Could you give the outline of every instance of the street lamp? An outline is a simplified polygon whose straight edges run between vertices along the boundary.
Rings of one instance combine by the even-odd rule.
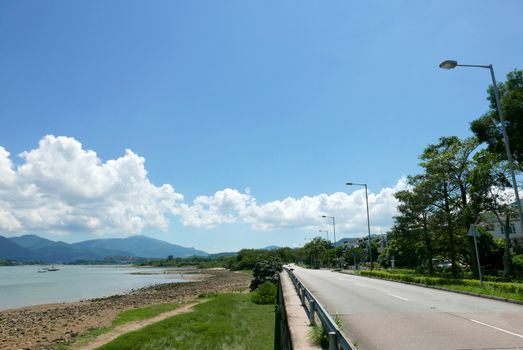
[[[329,241],[330,244],[330,241],[328,235],[328,231],[326,230],[319,230],[317,231],[321,233],[322,232],[326,233],[327,241]]]
[[[498,112],[500,122],[502,131],[504,144],[506,152],[512,179],[512,182],[514,190],[518,209],[521,232],[523,233],[523,217],[521,204],[519,196],[518,188],[516,180],[515,173],[512,156],[510,149],[509,140],[507,132],[506,132],[504,116],[501,107],[499,91],[495,77],[493,66],[492,64],[486,65],[476,65],[458,64],[458,62],[454,60],[446,60],[439,65],[440,68],[447,69],[452,69],[456,67],[467,67],[484,68],[489,69],[492,81],[496,103],[496,108]]]
[[[371,272],[373,268],[373,266],[371,248],[370,225],[369,211],[368,200],[368,195],[367,184],[353,183],[346,183],[346,185],[351,186],[364,186],[365,188],[366,207],[367,211],[368,232],[368,250]]]
[[[336,234],[335,221],[335,217],[332,216],[322,215],[323,218],[330,218],[332,219],[333,227],[334,243],[335,245],[337,241],[336,240]]]

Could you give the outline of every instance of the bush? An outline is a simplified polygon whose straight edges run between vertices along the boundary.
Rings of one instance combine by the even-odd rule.
[[[260,285],[251,295],[251,299],[254,303],[259,304],[275,304],[276,302],[277,291],[277,287],[274,283],[267,281]]]
[[[437,277],[431,277],[392,273],[388,271],[372,271],[364,270],[359,272],[362,276],[370,276],[389,279],[421,284],[432,286],[441,286],[445,287],[454,286],[462,286],[474,288],[480,288],[480,283],[478,280],[464,279],[457,279]],[[523,294],[523,283],[505,282],[495,282],[485,281],[483,286],[494,292],[506,293]]]
[[[512,260],[513,266],[516,271],[523,271],[523,254],[513,255]]]

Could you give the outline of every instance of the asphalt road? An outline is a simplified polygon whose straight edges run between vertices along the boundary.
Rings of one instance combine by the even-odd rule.
[[[295,267],[294,272],[332,316],[338,314],[343,322],[343,330],[359,350],[415,349],[420,350],[445,349],[523,349],[523,305],[519,305],[421,287],[322,270],[311,270]]]

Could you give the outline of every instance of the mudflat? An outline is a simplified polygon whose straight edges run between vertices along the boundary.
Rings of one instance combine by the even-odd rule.
[[[95,328],[109,326],[119,313],[126,310],[164,303],[181,303],[189,301],[201,294],[230,291],[248,288],[251,279],[248,275],[219,269],[191,270],[189,282],[161,284],[134,290],[129,293],[71,303],[49,304],[0,311],[0,349],[11,350],[21,349],[28,350],[43,350],[54,349],[59,343],[67,343],[70,339],[79,334]]]

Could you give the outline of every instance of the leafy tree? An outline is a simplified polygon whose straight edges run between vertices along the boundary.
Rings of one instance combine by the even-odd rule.
[[[505,189],[510,188],[511,185],[508,179],[508,171],[506,163],[502,162],[499,155],[483,149],[474,156],[475,166],[470,178],[472,185],[472,190],[471,197],[477,212],[483,213],[484,217],[493,215],[504,230],[504,237],[503,269],[504,277],[509,277],[512,273],[511,247],[510,230],[510,218],[516,215],[515,210],[509,205],[509,201]]]
[[[445,227],[448,239],[448,246],[449,258],[452,264],[452,273],[456,278],[458,274],[457,258],[459,250],[470,253],[468,258],[470,264],[475,266],[475,251],[472,247],[472,241],[469,240],[469,249],[457,246],[466,240],[465,235],[470,224],[475,221],[468,199],[470,185],[467,180],[472,170],[472,163],[471,156],[478,144],[475,138],[461,140],[456,137],[442,137],[437,144],[429,145],[424,151],[420,157],[422,161],[420,165],[424,167],[426,172],[425,178],[431,189],[432,204],[438,209],[435,218],[439,217],[441,226]]]
[[[311,266],[317,268],[324,266],[329,262],[328,253],[331,248],[331,243],[327,240],[320,237],[316,237],[304,246],[304,254],[306,258],[307,263]]]
[[[432,218],[433,210],[430,182],[426,181],[424,176],[419,175],[417,176],[409,177],[408,182],[411,187],[411,190],[398,191],[395,195],[399,202],[398,210],[403,217],[396,220],[405,220],[404,228],[411,231],[415,237],[419,235],[425,246],[426,265],[430,274],[434,274],[432,262],[434,256],[432,232],[430,230],[429,225]]]
[[[270,257],[263,260],[259,260],[254,267],[253,274],[254,278],[250,286],[251,290],[255,290],[260,285],[267,281],[272,283],[278,286],[279,280],[279,274],[282,270],[282,263],[280,259],[275,257]]]
[[[514,160],[521,164],[523,161],[523,70],[515,70],[507,74],[507,81],[497,84],[500,92],[501,107],[504,114],[505,124],[506,129],[510,142],[511,149]],[[488,87],[488,99],[490,103],[490,109],[482,116],[471,123],[471,130],[476,135],[480,142],[488,143],[488,149],[493,153],[506,160],[506,155],[501,128],[499,126],[499,119],[496,107],[496,103],[493,86]]]

